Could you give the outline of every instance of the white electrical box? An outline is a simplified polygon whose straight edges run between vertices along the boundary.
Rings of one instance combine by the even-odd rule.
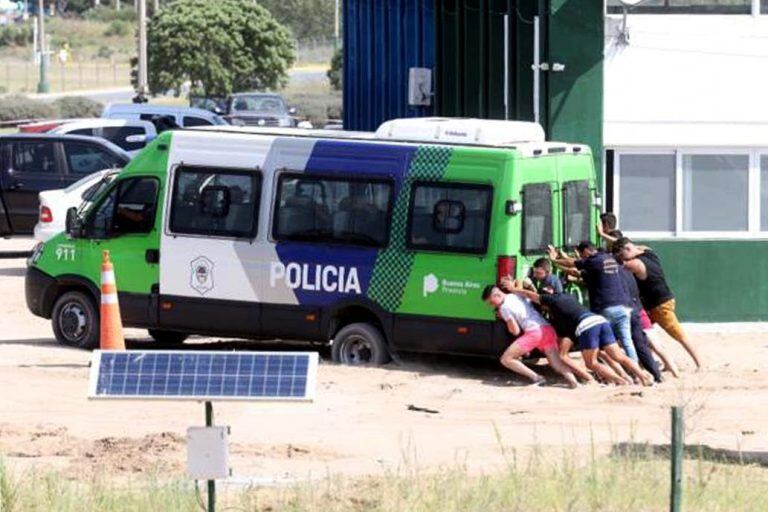
[[[213,426],[211,427],[188,427],[187,432],[187,472],[192,479],[201,480],[211,480],[230,477],[228,454],[228,448],[229,426]]]
[[[409,105],[414,106],[430,106],[432,103],[432,70],[428,68],[409,68]]]

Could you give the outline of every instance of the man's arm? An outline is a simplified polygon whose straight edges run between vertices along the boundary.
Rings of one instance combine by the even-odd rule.
[[[562,253],[558,254],[558,252],[551,244],[548,248],[548,256],[551,261],[557,266],[562,269],[570,269],[575,267],[575,260],[567,255]]]
[[[535,292],[521,287],[513,288],[510,291],[510,292],[527,299],[535,303],[540,304],[540,298],[539,294]]]
[[[630,271],[637,278],[643,280],[647,278],[647,270],[644,264],[641,260],[635,258],[624,262],[624,267]]]
[[[514,318],[511,318],[506,321],[507,328],[510,333],[514,336],[518,336],[521,332],[520,328],[518,324]]]

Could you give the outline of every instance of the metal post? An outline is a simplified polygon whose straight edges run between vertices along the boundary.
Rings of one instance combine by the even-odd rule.
[[[207,480],[207,486],[208,508],[207,512],[215,512],[215,480]],[[213,409],[211,401],[205,401],[206,423],[206,427],[213,427]]]
[[[40,75],[37,90],[38,93],[46,93],[50,92],[50,85],[47,78],[48,62],[46,53],[44,21],[45,15],[45,9],[44,0],[38,0],[38,21],[39,25],[38,34],[38,45],[40,52]]]
[[[682,494],[682,480],[683,476],[682,469],[684,449],[684,431],[683,408],[679,406],[675,406],[671,408],[671,420],[672,424],[671,429],[672,434],[671,439],[671,484],[670,507],[670,512],[680,512],[681,508]]]
[[[146,21],[146,0],[138,0],[138,32],[139,36],[138,47],[138,81],[137,94],[146,94],[147,90],[147,44]]]
[[[503,33],[504,41],[504,67],[503,65],[504,73],[504,119],[509,121],[509,14],[504,14],[504,29]]]
[[[340,16],[339,12],[340,2],[339,0],[335,0],[334,21],[334,43],[333,45],[334,49],[338,47],[340,28]]]
[[[540,20],[539,16],[534,16],[533,21],[534,40],[533,43],[533,107],[534,121],[538,124],[540,121],[540,111],[539,107],[540,99],[540,28],[539,24]]]

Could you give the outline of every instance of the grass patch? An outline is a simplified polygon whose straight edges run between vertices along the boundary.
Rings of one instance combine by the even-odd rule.
[[[650,452],[586,460],[569,453],[552,460],[535,454],[524,463],[517,463],[513,454],[507,468],[493,473],[474,475],[462,467],[432,472],[413,470],[365,478],[334,477],[281,488],[240,488],[219,486],[219,508],[252,511],[325,512],[375,511],[380,512],[428,512],[461,511],[503,512],[516,511],[606,511],[667,511],[669,487],[669,462],[654,457]],[[14,476],[0,463],[0,508],[3,512],[44,511],[112,512],[141,510],[184,511],[198,510],[199,498],[190,482],[164,483],[151,478],[140,485],[66,481],[55,473],[30,473]],[[754,465],[728,464],[702,459],[689,459],[685,461],[684,509],[701,511],[735,511],[768,510],[768,469]]]
[[[315,81],[294,81],[281,92],[288,104],[297,108],[299,117],[307,119],[316,127],[321,127],[330,119],[340,119],[342,108],[342,95],[340,91],[333,90],[327,80],[319,80]]]

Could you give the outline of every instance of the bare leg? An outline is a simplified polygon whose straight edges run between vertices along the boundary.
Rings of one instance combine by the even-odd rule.
[[[650,345],[653,352],[657,354],[664,364],[664,369],[669,371],[675,378],[679,377],[679,371],[674,361],[664,348],[662,342],[656,337],[656,333],[651,329],[647,329],[645,332]]]
[[[586,350],[582,350],[582,355],[587,367],[601,378],[605,383],[618,385],[622,385],[626,384],[625,379],[613,371],[611,367],[601,362],[598,358],[598,349],[588,349]]]
[[[564,377],[568,384],[572,389],[578,387],[578,382],[568,366],[562,360],[557,349],[553,348],[550,348],[544,351],[550,366]]]
[[[611,358],[608,354],[601,350],[599,354],[601,359],[605,365],[609,366],[612,371],[623,379],[624,384],[632,384],[634,383],[632,379],[618,362]]]
[[[585,370],[574,360],[570,357],[569,353],[573,345],[573,341],[569,338],[561,338],[560,343],[560,356],[562,360],[571,370],[577,378],[588,383],[593,383],[596,381],[589,372]]]
[[[533,382],[536,383],[544,380],[544,378],[523,364],[520,360],[525,354],[522,350],[513,343],[512,345],[505,350],[500,359],[501,364],[512,371],[527,378]]]
[[[642,370],[637,363],[626,356],[615,343],[604,347],[603,349],[609,357],[613,359],[627,369],[630,373],[638,378],[645,386],[649,386],[653,384],[653,379]]]

